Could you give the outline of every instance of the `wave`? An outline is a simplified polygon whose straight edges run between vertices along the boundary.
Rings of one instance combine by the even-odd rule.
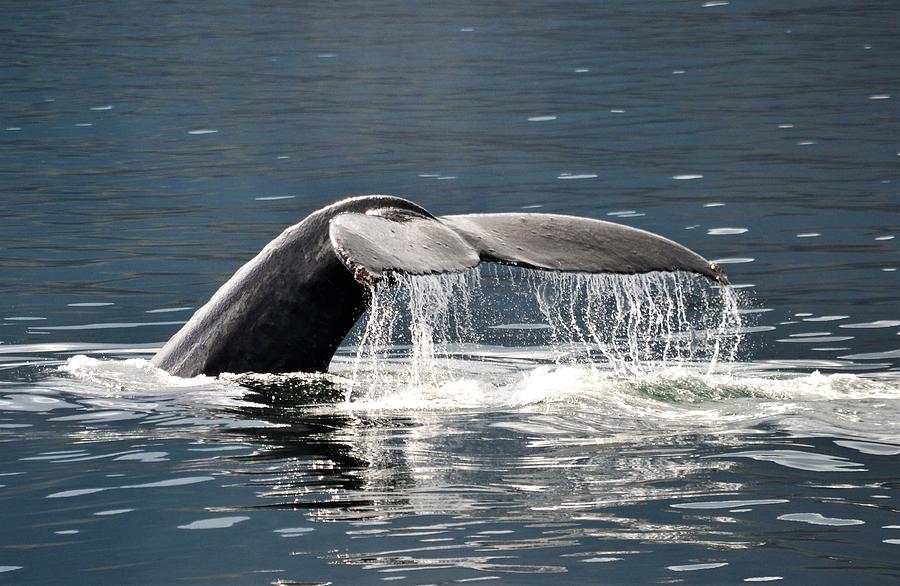
[[[890,436],[900,418],[900,374],[892,371],[870,374],[821,371],[848,365],[814,361],[791,364],[781,361],[736,362],[738,345],[748,329],[741,319],[740,299],[734,291],[683,275],[660,273],[645,275],[574,275],[495,269],[493,273],[472,271],[452,275],[394,276],[389,286],[373,286],[371,309],[346,346],[333,359],[330,374],[233,374],[184,380],[155,368],[144,358],[108,360],[79,355],[68,357],[58,370],[85,384],[71,386],[71,392],[134,400],[164,399],[191,406],[235,408],[262,403],[312,413],[431,413],[526,410],[591,415],[609,423],[607,428],[655,425],[663,429],[735,426],[742,428],[772,419],[799,418],[824,428],[861,430],[875,422]],[[782,372],[793,366],[807,372]]]
[[[146,359],[107,360],[78,355],[68,359],[59,370],[83,384],[67,385],[69,393],[127,401],[132,409],[135,401],[147,402],[167,398],[190,406],[233,407],[261,402],[277,402],[313,413],[374,414],[414,414],[528,410],[553,412],[590,413],[616,425],[640,425],[713,427],[747,425],[775,418],[798,417],[817,420],[821,427],[864,429],[879,420],[881,437],[900,417],[900,380],[849,373],[772,374],[754,368],[753,364],[737,364],[729,373],[709,373],[706,364],[667,366],[637,376],[624,376],[603,364],[534,364],[545,357],[527,360],[521,351],[512,357],[493,356],[493,361],[453,359],[454,376],[441,381],[411,382],[402,359],[381,364],[376,385],[367,384],[368,372],[353,369],[353,362],[338,363],[332,374],[226,374],[216,378],[180,379],[154,367]]]

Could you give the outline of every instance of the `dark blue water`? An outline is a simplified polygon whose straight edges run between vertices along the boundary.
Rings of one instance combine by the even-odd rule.
[[[900,199],[897,188],[900,41],[896,3],[815,1],[470,3],[4,2],[0,40],[0,582],[22,584],[321,583],[706,584],[750,582],[883,584],[899,578],[900,380]],[[658,232],[724,264],[740,298],[743,338],[733,362],[644,365],[625,374],[600,359],[569,361],[566,347],[505,318],[481,323],[484,345],[456,347],[437,384],[411,385],[402,375],[416,357],[386,358],[377,384],[353,384],[355,348],[343,348],[327,377],[176,380],[150,368],[147,360],[229,275],[285,227],[344,195],[386,192],[409,197],[436,214],[531,210],[603,218]],[[481,285],[511,292],[523,282],[491,273]]]

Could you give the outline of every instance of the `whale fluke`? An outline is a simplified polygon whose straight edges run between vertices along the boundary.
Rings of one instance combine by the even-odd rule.
[[[369,305],[368,286],[391,273],[424,274],[462,271],[487,261],[544,270],[593,273],[604,272],[630,274],[657,271],[683,271],[699,274],[726,285],[725,273],[717,266],[685,247],[653,233],[605,221],[555,214],[507,213],[434,216],[420,206],[399,197],[378,195],[348,198],[314,212],[298,224],[291,226],[236,272],[152,359],[152,363],[176,376],[216,375],[225,372],[325,372],[339,344]]]
[[[352,213],[340,214],[331,220],[329,230],[331,241],[338,256],[359,281],[376,280],[391,271],[412,274],[426,274],[461,271],[476,266],[481,260],[477,250],[452,229],[436,218],[388,208],[373,210],[366,214]]]
[[[377,210],[366,214],[351,213],[338,215],[331,221],[330,232],[332,241],[338,254],[351,271],[377,279],[385,272],[393,271],[411,274],[424,274],[459,271],[476,266],[480,262],[492,262],[536,269],[569,272],[633,274],[657,271],[680,271],[697,273],[724,284],[728,282],[722,269],[684,246],[650,232],[611,222],[565,215],[532,213],[507,213],[456,215],[425,218],[412,213],[392,214]]]

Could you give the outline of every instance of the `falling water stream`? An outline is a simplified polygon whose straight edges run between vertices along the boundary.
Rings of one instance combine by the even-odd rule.
[[[734,361],[742,338],[742,323],[738,297],[730,287],[713,286],[705,279],[688,274],[657,272],[637,275],[561,273],[494,266],[457,273],[430,275],[394,274],[370,287],[371,306],[355,336],[356,350],[349,377],[351,389],[366,396],[398,387],[442,386],[457,380],[464,374],[457,359],[474,357],[491,344],[492,332],[514,333],[515,347],[527,346],[529,337],[546,350],[544,359],[555,364],[583,365],[617,378],[647,375],[662,368],[681,365],[699,365],[707,374]]]

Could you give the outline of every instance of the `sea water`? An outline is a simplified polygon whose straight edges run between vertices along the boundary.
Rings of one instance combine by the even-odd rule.
[[[144,556],[159,549],[230,568],[227,579],[289,583],[314,577],[321,582],[379,579],[540,582],[548,572],[569,583],[607,578],[614,582],[657,581],[696,571],[714,584],[724,576],[747,581],[806,580],[810,569],[797,570],[795,555],[767,545],[774,539],[800,540],[821,556],[839,556],[821,536],[842,531],[840,555],[856,560],[894,544],[889,506],[896,468],[900,389],[891,378],[836,373],[774,374],[764,366],[739,360],[741,339],[754,329],[741,319],[746,306],[736,292],[688,275],[573,275],[493,268],[448,275],[395,276],[372,287],[372,306],[326,375],[230,375],[181,379],[154,368],[146,358],[100,358],[62,347],[31,349],[73,355],[31,383],[10,382],[0,408],[15,416],[3,427],[9,436],[27,435],[7,476],[8,488],[26,503],[37,498],[42,522],[28,522],[29,509],[10,513],[23,528],[16,540],[42,547],[84,547],[89,561],[92,540],[127,539],[133,525],[105,520],[140,518],[143,532],[167,534],[166,543],[114,549],[122,565],[83,564],[81,572],[169,580],[194,573],[181,562],[149,567]],[[243,543],[249,534],[268,545],[239,545],[240,557],[223,558],[213,551]],[[41,450],[28,449],[43,425],[64,431],[61,438],[41,440]],[[81,561],[61,560],[41,570],[49,580]],[[860,572],[874,583],[892,571],[887,563]],[[91,353],[102,356],[122,352],[108,347]]]
[[[896,72],[900,66],[894,2],[522,2],[166,3],[125,0],[111,3],[6,3],[0,49],[0,582],[14,584],[469,584],[719,584],[750,583],[883,584],[898,579],[900,422]],[[148,360],[224,280],[287,226],[342,196],[370,193],[406,195],[435,214],[542,211],[610,220],[670,237],[723,266],[733,284],[728,290],[691,277],[554,275],[500,267],[434,278],[405,278],[373,291],[373,311],[339,350],[328,375],[233,375],[179,379],[153,368]]]

